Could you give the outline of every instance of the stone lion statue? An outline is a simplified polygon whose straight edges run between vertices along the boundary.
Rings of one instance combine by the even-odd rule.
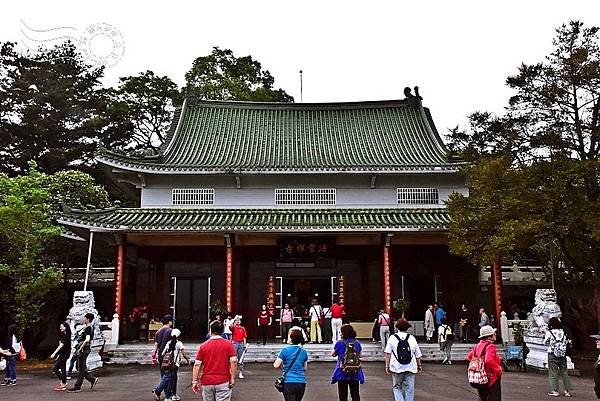
[[[561,318],[562,314],[559,306],[557,302],[557,295],[555,289],[537,289],[535,296],[535,305],[528,319],[529,323],[528,334],[537,334],[539,333],[544,334],[548,327],[549,320],[553,317]]]
[[[100,322],[98,312],[95,308],[94,294],[90,291],[75,291],[73,298],[73,305],[67,316],[67,321],[71,328],[73,340],[78,340],[83,327],[82,322],[85,314],[92,313],[95,317],[92,322],[92,326],[94,331],[91,347],[91,353],[87,363],[89,369],[93,369],[102,366],[98,352],[102,345],[102,335],[99,324]],[[77,342],[73,341],[73,349]]]

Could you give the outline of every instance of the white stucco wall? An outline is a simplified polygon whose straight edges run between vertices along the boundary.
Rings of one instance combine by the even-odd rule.
[[[401,187],[430,188],[438,188],[441,208],[452,192],[459,192],[467,195],[468,191],[463,178],[456,174],[447,173],[429,174],[417,174],[377,175],[375,189],[370,189],[371,175],[263,175],[241,176],[241,188],[237,190],[235,176],[165,175],[146,175],[146,185],[141,192],[141,207],[191,207],[189,206],[172,206],[172,188],[215,188],[215,203],[213,207],[274,207],[274,188],[336,188],[336,205],[331,207],[384,207],[397,206],[397,188]]]

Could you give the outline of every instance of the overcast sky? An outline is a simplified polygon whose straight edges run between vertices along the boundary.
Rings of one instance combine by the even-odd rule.
[[[398,99],[403,98],[403,87],[418,85],[425,105],[431,109],[439,130],[444,133],[450,126],[464,125],[467,115],[477,109],[501,112],[510,94],[504,83],[507,76],[515,73],[521,62],[532,63],[542,60],[550,51],[555,27],[572,19],[580,19],[588,25],[600,25],[600,0],[542,1],[462,1],[311,1],[149,1],[106,0],[101,2],[59,1],[37,2],[20,0],[3,3],[0,15],[0,41],[17,41],[28,46],[35,46],[35,40],[50,40],[66,34],[81,38],[89,25],[101,23],[110,24],[121,33],[125,51],[115,65],[106,70],[105,85],[116,85],[118,78],[150,69],[161,75],[167,75],[181,86],[194,58],[210,53],[212,47],[231,48],[237,56],[251,55],[275,76],[277,87],[281,87],[300,101],[299,69],[304,71],[304,102],[317,102]],[[113,42],[105,37],[95,37],[92,50],[102,56],[109,54]]]

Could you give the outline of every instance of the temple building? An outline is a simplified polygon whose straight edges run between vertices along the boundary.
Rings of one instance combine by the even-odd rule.
[[[175,113],[171,129],[159,151],[131,155],[100,148],[97,158],[119,184],[139,191],[140,208],[115,207],[103,210],[65,210],[58,220],[65,228],[86,238],[108,238],[116,249],[114,312],[127,317],[135,307],[147,307],[149,315],[159,317],[170,310],[187,336],[204,336],[214,303],[220,300],[228,311],[250,318],[246,327],[254,329],[256,312],[265,303],[275,316],[285,302],[300,312],[316,297],[322,305],[329,305],[336,296],[345,302],[348,319],[353,322],[372,322],[380,306],[391,312],[398,298],[411,302],[404,314],[411,319],[422,320],[426,304],[440,300],[448,310],[458,310],[462,302],[474,308],[492,303],[490,294],[483,292],[478,269],[449,252],[447,233],[449,217],[444,203],[453,192],[469,193],[465,180],[459,173],[460,161],[452,158],[440,138],[429,110],[423,106],[420,96],[408,90],[403,100],[336,103],[265,103],[188,100]]]

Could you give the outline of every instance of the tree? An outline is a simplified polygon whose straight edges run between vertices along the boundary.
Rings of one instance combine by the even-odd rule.
[[[0,292],[1,304],[10,317],[21,328],[32,328],[44,323],[45,309],[58,299],[63,279],[63,253],[58,236],[62,229],[53,222],[53,216],[63,204],[77,206],[84,202],[96,208],[109,206],[108,194],[94,182],[89,175],[75,171],[65,171],[50,175],[38,171],[36,165],[32,161],[28,174],[11,178],[4,174],[0,174],[0,281],[3,287],[11,290]]]
[[[268,70],[262,70],[262,65],[250,56],[240,57],[235,57],[232,51],[228,49],[222,50],[215,46],[210,55],[195,59],[191,69],[185,74],[186,82],[185,91],[187,95],[193,95],[200,99],[217,100],[231,100],[265,102],[293,102],[293,97],[289,95],[282,89],[273,89],[274,79]]]
[[[507,78],[507,85],[515,91],[503,116],[494,116],[484,111],[470,115],[470,130],[453,129],[450,134],[451,148],[473,163],[464,169],[470,185],[470,197],[453,194],[448,204],[451,219],[450,244],[452,251],[477,263],[489,262],[493,255],[512,257],[521,253],[533,255],[543,264],[551,266],[558,284],[566,291],[571,288],[593,288],[595,326],[600,327],[600,163],[600,52],[598,46],[598,28],[585,28],[581,22],[573,21],[558,28],[554,42],[554,50],[543,62],[532,65],[522,64],[517,75]]]
[[[173,116],[174,106],[181,103],[180,94],[176,84],[166,76],[157,76],[150,70],[135,76],[124,77],[120,79],[120,85],[115,89],[106,90],[106,106],[105,113],[107,120],[107,126],[108,136],[114,139],[120,138],[119,142],[120,148],[144,149],[151,148],[156,150],[164,140]]]
[[[98,110],[101,95],[99,79],[103,76],[103,68],[94,68],[84,62],[73,43],[65,42],[51,49],[41,49],[34,54],[17,52],[15,44],[7,42],[1,45],[0,54],[0,170],[11,175],[28,172],[28,161],[34,160],[41,170],[50,173],[76,166],[87,167],[93,164],[93,153],[101,135],[103,123]]]

